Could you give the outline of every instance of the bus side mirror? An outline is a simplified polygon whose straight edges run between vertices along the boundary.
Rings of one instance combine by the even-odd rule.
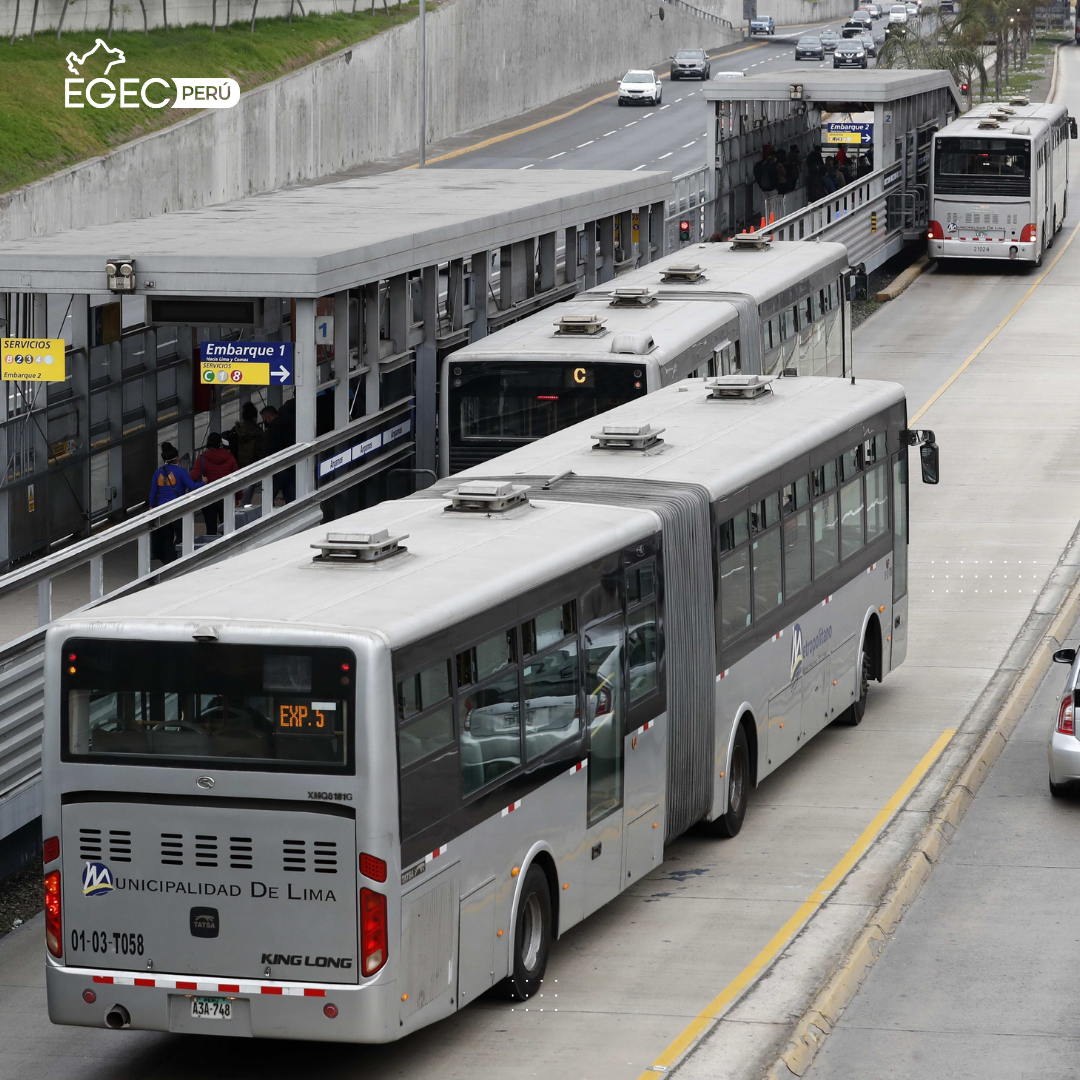
[[[1071,648],[1063,648],[1054,652],[1052,658],[1054,663],[1071,664],[1075,661],[1076,655],[1076,650]]]
[[[1076,118],[1069,116],[1070,139],[1078,139],[1078,127]]]
[[[939,449],[936,443],[929,442],[920,445],[920,453],[923,484],[939,484]]]

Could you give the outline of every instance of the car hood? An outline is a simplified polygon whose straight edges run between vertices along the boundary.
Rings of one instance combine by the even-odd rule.
[[[621,82],[619,86],[620,91],[633,91],[650,92],[655,89],[655,84],[630,82]]]

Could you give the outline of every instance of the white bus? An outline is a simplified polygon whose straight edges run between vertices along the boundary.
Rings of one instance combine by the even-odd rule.
[[[521,1000],[538,990],[552,942],[661,863],[665,843],[699,821],[723,838],[739,833],[751,788],[832,721],[860,722],[869,686],[903,662],[907,643],[908,445],[905,394],[899,385],[832,378],[692,378],[503,456],[482,480],[463,476],[133,594],[55,623],[46,639],[43,813],[48,1007],[55,1024],[369,1043],[393,1041],[458,1010],[494,987]]]
[[[849,265],[843,244],[792,242],[736,251],[727,243],[706,243],[690,247],[629,272],[450,354],[442,361],[440,407],[440,462],[443,473],[454,473],[687,377],[737,373],[768,374],[791,368],[800,375],[844,375],[851,370],[850,318],[844,271]]]
[[[1045,250],[1050,247],[1067,214],[1067,191],[1069,176],[1069,140],[1076,137],[1076,124],[1062,104],[1028,104],[1024,98],[1010,102],[981,104],[933,134],[928,252],[933,259],[992,258],[1041,264]]]

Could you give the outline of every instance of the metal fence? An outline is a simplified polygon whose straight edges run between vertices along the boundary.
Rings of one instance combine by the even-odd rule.
[[[713,190],[715,172],[710,167],[704,166],[700,168],[673,178],[673,192],[666,205],[665,222],[665,251],[670,254],[686,244],[705,241],[714,232],[715,209],[716,205]],[[688,236],[684,239],[680,238],[681,226],[684,221],[689,225]]]

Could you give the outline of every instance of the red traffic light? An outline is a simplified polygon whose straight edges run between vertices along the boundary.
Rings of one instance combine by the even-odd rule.
[[[679,223],[680,240],[685,241],[690,239],[690,222],[686,220],[681,220]]]

